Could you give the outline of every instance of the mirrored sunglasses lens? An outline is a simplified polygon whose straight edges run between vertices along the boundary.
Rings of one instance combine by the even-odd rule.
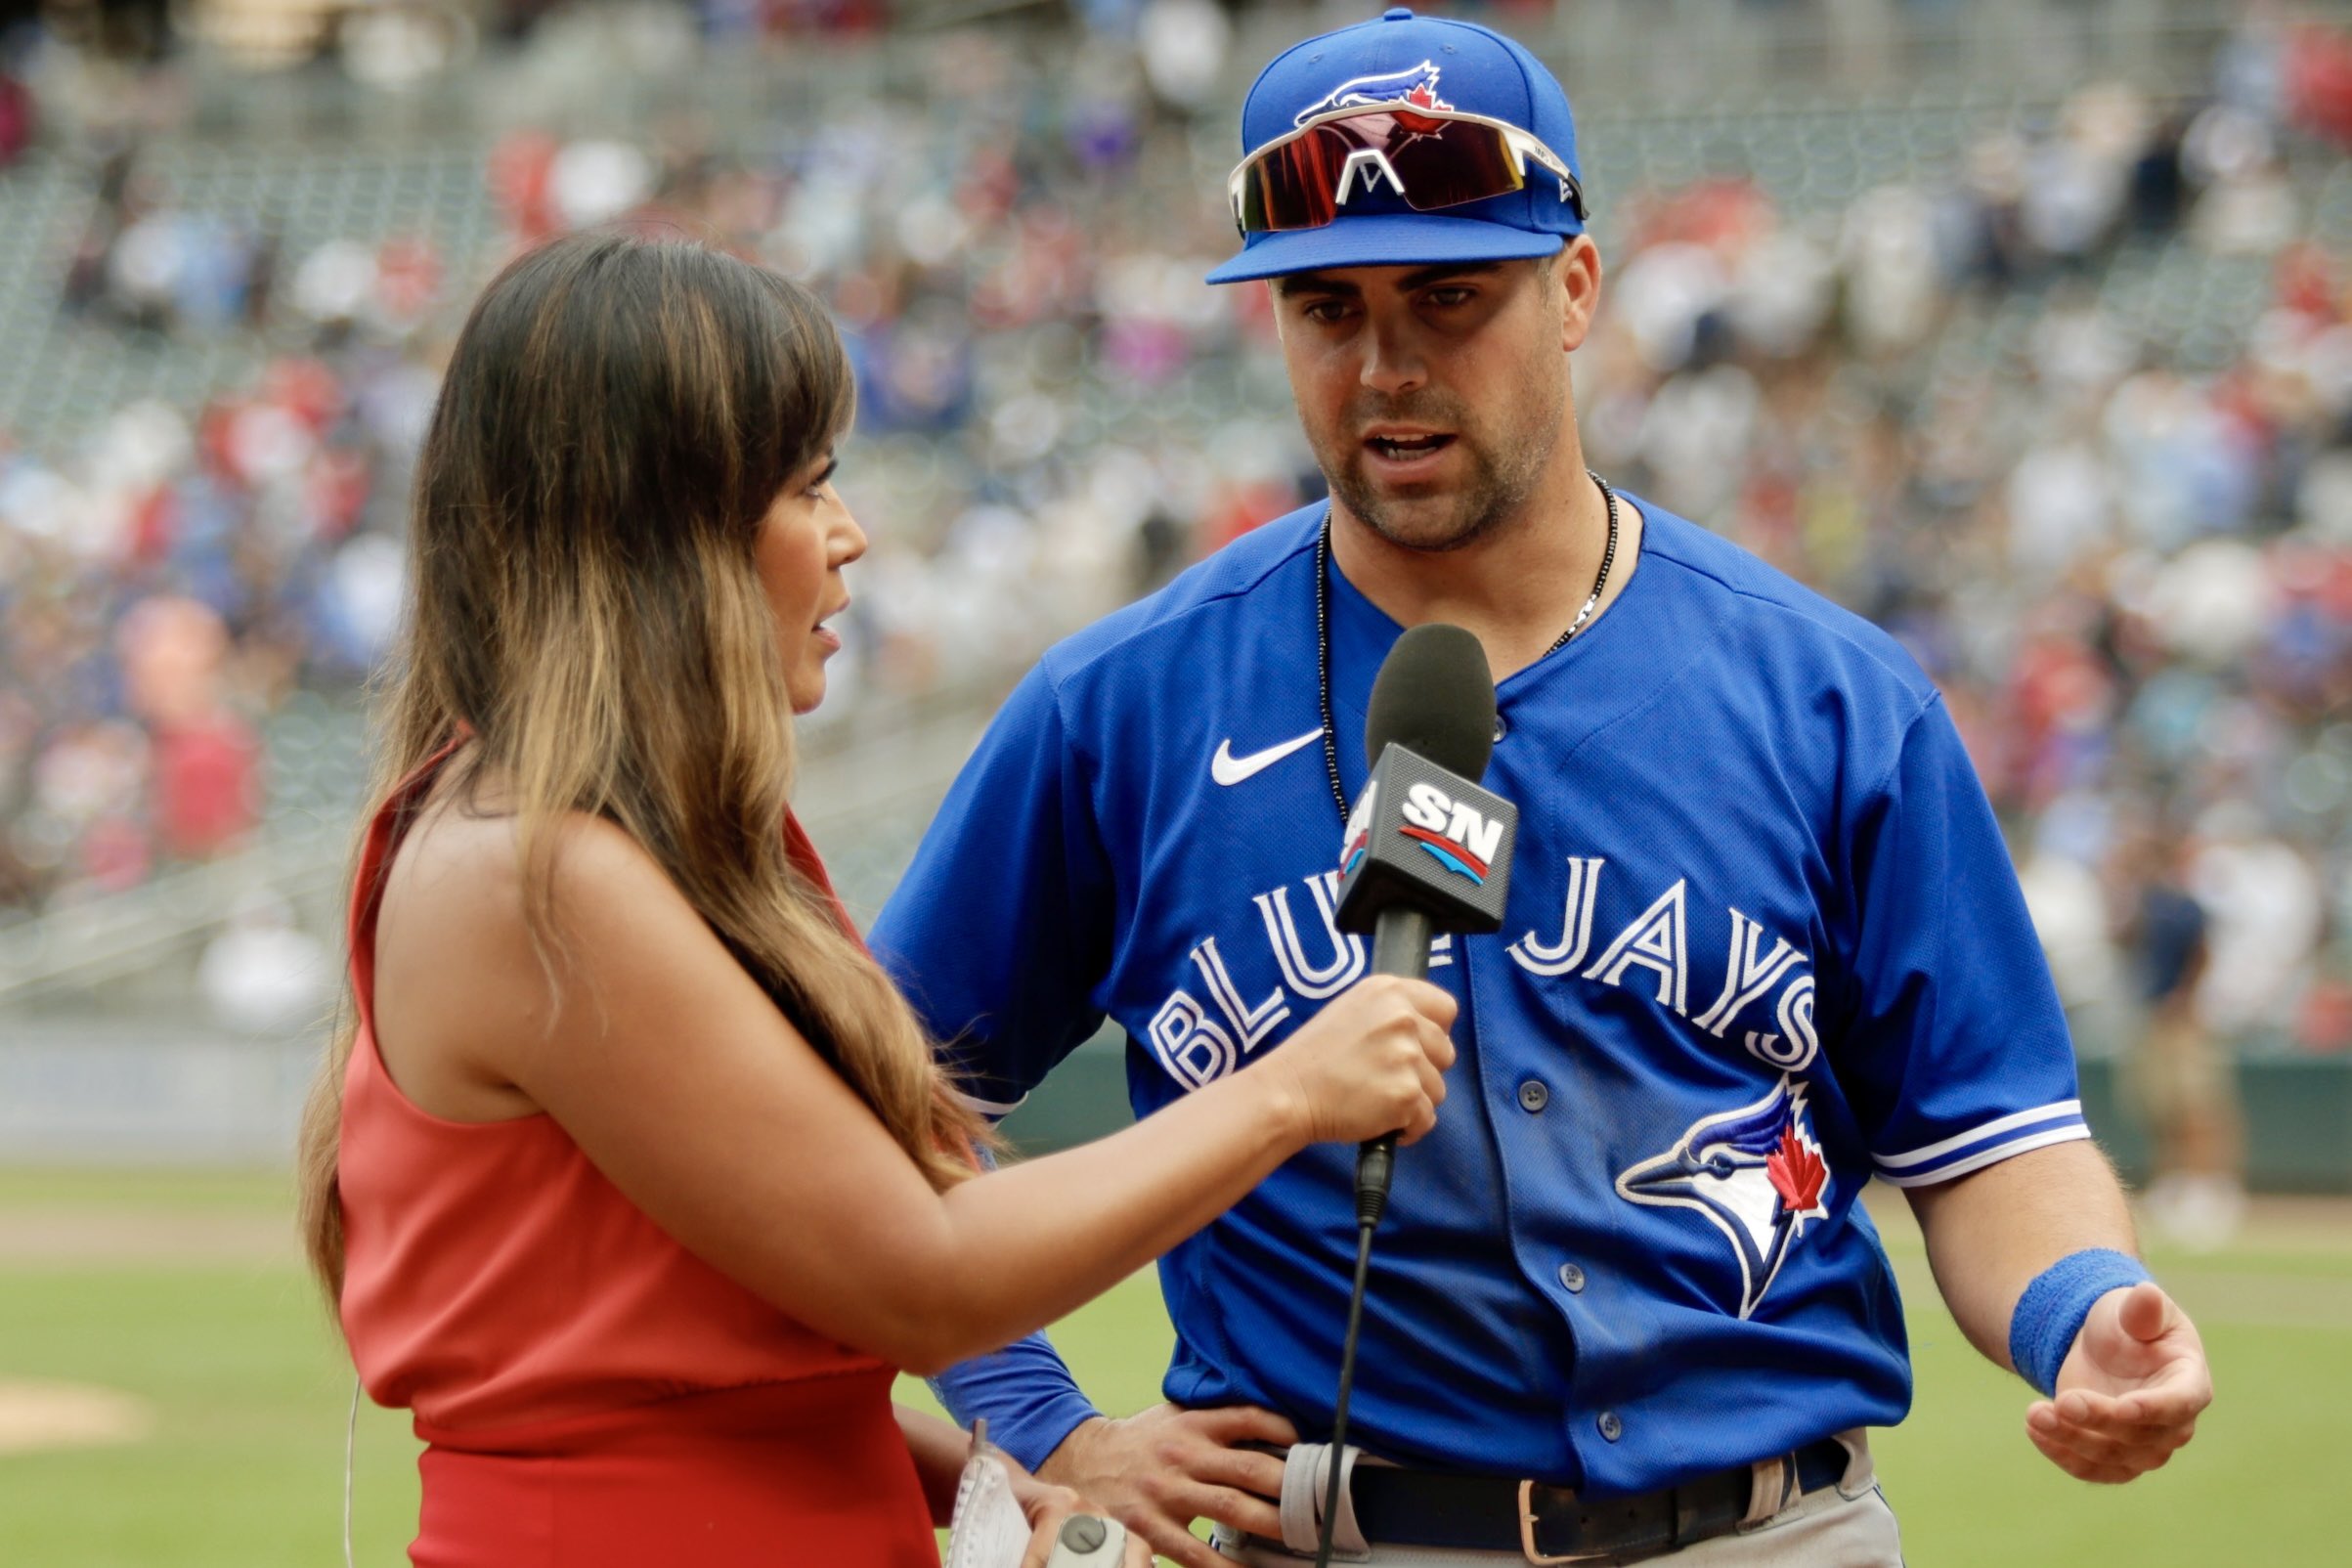
[[[1407,202],[1416,210],[1429,211],[1492,197],[1522,189],[1518,160],[1503,133],[1492,127],[1456,121],[1438,123],[1437,131],[1399,140],[1389,154],[1403,184]]]
[[[1320,227],[1336,217],[1336,186],[1354,145],[1344,138],[1317,132],[1273,149],[1254,160],[1244,174],[1241,221],[1246,232],[1278,232]]]
[[[1337,192],[1352,153],[1369,149],[1380,152],[1404,186],[1405,200],[1414,210],[1430,211],[1507,194],[1524,187],[1518,159],[1503,132],[1494,127],[1402,112],[1377,112],[1330,122],[1257,156],[1243,171],[1241,219],[1244,233],[1294,231],[1325,226],[1338,215]]]

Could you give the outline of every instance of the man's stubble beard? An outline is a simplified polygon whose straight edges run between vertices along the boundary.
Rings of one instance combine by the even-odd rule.
[[[1432,553],[1459,550],[1519,520],[1556,448],[1565,398],[1554,390],[1526,400],[1535,414],[1491,447],[1456,419],[1428,420],[1450,425],[1471,470],[1456,494],[1450,515],[1432,522],[1410,522],[1400,514],[1416,501],[1385,496],[1364,471],[1369,457],[1360,442],[1351,442],[1322,456],[1322,467],[1331,491],[1348,512],[1385,541],[1400,547]],[[1414,422],[1410,405],[1387,414],[1401,422]],[[1347,427],[1358,430],[1371,420],[1352,416]]]

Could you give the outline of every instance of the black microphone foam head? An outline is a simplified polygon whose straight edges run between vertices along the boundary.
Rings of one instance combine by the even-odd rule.
[[[1450,624],[1432,623],[1410,628],[1398,638],[1376,675],[1367,713],[1366,743],[1368,762],[1375,763],[1392,741],[1472,783],[1482,778],[1492,754],[1497,708],[1493,678],[1482,645],[1471,632]]]

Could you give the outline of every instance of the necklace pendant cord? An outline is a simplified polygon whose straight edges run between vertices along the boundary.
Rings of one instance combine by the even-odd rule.
[[[1595,610],[1606,588],[1619,540],[1619,504],[1614,489],[1589,468],[1588,473],[1601,491],[1606,504],[1607,530],[1603,554],[1591,591],[1569,627],[1546,651],[1545,658],[1557,651],[1582,631]]]
[[[1331,529],[1328,510],[1317,540],[1315,580],[1320,717],[1327,773],[1344,832],[1349,806],[1339,766],[1331,694],[1328,578]],[[1593,470],[1586,471],[1602,493],[1606,506],[1607,530],[1603,553],[1591,591],[1567,629],[1539,658],[1558,652],[1586,627],[1606,590],[1621,533],[1619,501],[1612,487]]]

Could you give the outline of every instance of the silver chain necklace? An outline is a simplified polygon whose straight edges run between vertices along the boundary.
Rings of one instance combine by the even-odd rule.
[[[1344,831],[1350,809],[1340,774],[1331,698],[1330,646],[1328,623],[1330,526],[1328,510],[1317,539],[1315,587],[1318,646],[1319,701],[1324,756],[1330,786]],[[1557,652],[1585,628],[1605,591],[1619,541],[1620,517],[1618,500],[1611,486],[1590,468],[1588,474],[1599,488],[1606,503],[1607,531],[1604,551],[1591,591],[1571,624],[1538,660]]]

